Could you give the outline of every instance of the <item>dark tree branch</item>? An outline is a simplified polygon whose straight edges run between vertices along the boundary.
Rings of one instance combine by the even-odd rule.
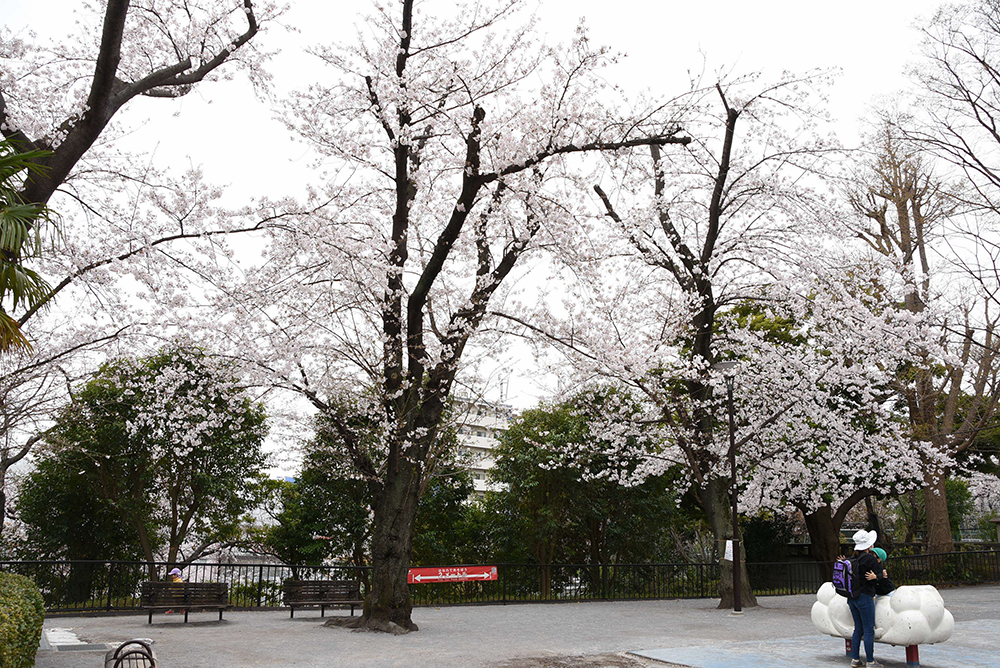
[[[731,155],[735,132],[735,125],[740,112],[729,107],[721,87],[717,83],[717,87],[727,114],[725,137],[718,171],[709,209],[709,224],[701,256],[701,265],[707,265],[714,252],[719,233],[722,209],[722,200],[729,172]]]
[[[266,218],[251,227],[225,230],[212,230],[199,233],[180,233],[160,238],[127,252],[111,257],[105,258],[82,267],[63,278],[43,299],[36,303],[18,319],[18,323],[22,326],[43,308],[61,291],[82,275],[101,267],[117,261],[122,261],[166,243],[184,239],[206,238],[215,236],[257,231],[261,230],[267,223],[292,214],[278,214]]]
[[[422,327],[424,305],[430,290],[443,268],[446,260],[458,238],[475,202],[476,197],[483,183],[479,176],[480,160],[480,128],[486,112],[478,105],[474,110],[471,130],[466,143],[466,157],[462,188],[448,223],[437,239],[431,256],[409,298],[407,308],[409,375],[411,379],[417,379],[422,375],[425,356]]]
[[[502,177],[521,172],[538,164],[548,158],[558,155],[586,152],[593,152],[614,151],[641,146],[675,144],[686,145],[691,142],[691,137],[679,137],[682,128],[676,128],[663,134],[618,141],[595,141],[578,145],[574,144],[567,144],[540,151],[522,162],[509,165],[495,172],[484,174],[481,178],[487,183],[494,181]]]
[[[244,0],[243,4],[248,23],[248,29],[233,41],[231,47],[223,48],[193,71],[190,56],[179,62],[159,69],[132,83],[123,82],[117,76],[121,55],[124,28],[129,8],[129,0],[109,0],[105,13],[101,42],[84,113],[77,119],[66,119],[60,129],[66,134],[64,140],[52,150],[52,154],[38,162],[48,168],[41,174],[32,174],[25,184],[21,194],[24,201],[34,203],[46,203],[65,180],[81,158],[94,144],[118,110],[138,95],[158,97],[176,97],[189,91],[191,87],[219,67],[238,49],[252,39],[259,29],[253,9],[252,0]],[[17,130],[7,129],[4,135],[24,137]],[[6,121],[6,114],[0,110],[0,122]],[[25,142],[30,146],[38,145]]]

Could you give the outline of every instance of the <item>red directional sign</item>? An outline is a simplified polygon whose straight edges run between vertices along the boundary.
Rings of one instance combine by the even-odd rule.
[[[485,581],[498,580],[497,566],[455,566],[453,567],[427,568],[410,568],[408,574],[408,584],[421,583],[455,582],[472,581]]]

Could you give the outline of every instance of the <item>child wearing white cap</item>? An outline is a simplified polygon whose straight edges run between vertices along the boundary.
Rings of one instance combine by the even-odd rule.
[[[857,571],[862,577],[856,596],[847,600],[855,623],[851,647],[852,655],[851,668],[884,668],[883,664],[875,661],[873,656],[874,642],[875,608],[874,598],[877,581],[883,577],[883,570],[871,549],[877,540],[877,532],[860,530],[853,535],[858,566]],[[860,645],[863,638],[867,661],[860,660]]]
[[[183,583],[184,581],[181,575],[181,570],[178,568],[174,568],[168,572],[168,582],[175,583]],[[165,614],[173,614],[173,610],[172,609],[165,611]]]

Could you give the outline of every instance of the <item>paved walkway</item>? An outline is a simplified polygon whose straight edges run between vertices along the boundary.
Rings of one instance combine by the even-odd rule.
[[[809,612],[814,596],[761,597],[761,605],[738,617],[716,609],[714,600],[695,600],[415,608],[413,616],[421,631],[402,636],[356,632],[323,626],[317,611],[303,610],[292,620],[285,611],[227,612],[221,624],[214,612],[192,613],[186,626],[181,615],[156,615],[151,626],[145,616],[51,617],[46,620],[47,635],[57,644],[39,651],[35,668],[99,668],[105,646],[131,638],[152,638],[163,668],[393,667],[420,668],[460,667],[505,668],[625,668],[679,666],[698,668],[816,668],[846,665],[843,640],[819,635],[809,620]],[[956,619],[956,634],[945,644],[920,648],[924,668],[1000,668],[1000,585],[941,590],[947,606]],[[904,649],[876,644],[876,656],[890,668],[905,667]]]

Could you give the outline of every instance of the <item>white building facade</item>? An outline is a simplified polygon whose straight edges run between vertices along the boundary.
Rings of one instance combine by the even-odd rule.
[[[487,490],[494,489],[487,484],[487,476],[495,461],[492,450],[498,443],[498,436],[508,428],[514,417],[512,406],[501,403],[495,403],[467,397],[460,397],[455,400],[456,419],[459,426],[458,437],[462,448],[469,456],[469,468],[473,476],[473,480],[476,496],[482,496]]]

